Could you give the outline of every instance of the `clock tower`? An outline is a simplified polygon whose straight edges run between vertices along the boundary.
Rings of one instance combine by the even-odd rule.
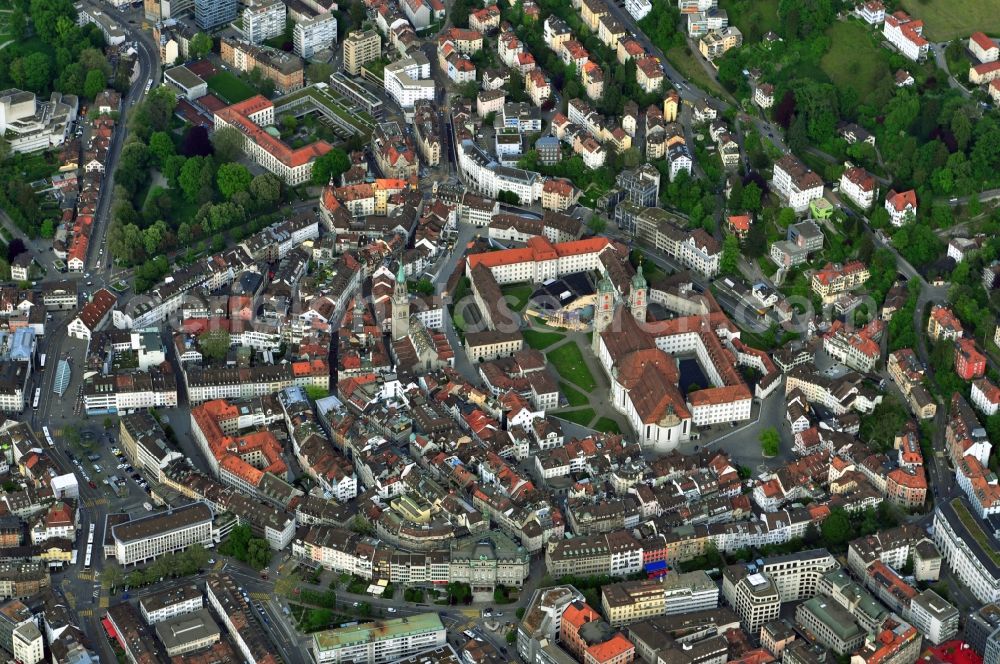
[[[637,269],[636,275],[631,279],[631,287],[629,307],[632,313],[637,322],[641,323],[645,323],[646,319],[648,291],[648,284],[644,277],[642,269],[642,264],[640,263]]]
[[[398,340],[408,335],[409,329],[409,299],[407,285],[402,263],[400,262],[391,299],[391,335],[393,341]]]
[[[611,323],[614,315],[615,301],[615,288],[606,273],[598,283],[595,310],[593,320],[593,336],[592,349],[596,357],[599,355],[600,345],[600,335]]]

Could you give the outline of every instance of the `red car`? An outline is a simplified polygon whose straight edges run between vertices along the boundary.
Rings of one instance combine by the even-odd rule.
[[[91,489],[95,489],[97,488],[96,484],[92,481],[88,482],[88,483]]]

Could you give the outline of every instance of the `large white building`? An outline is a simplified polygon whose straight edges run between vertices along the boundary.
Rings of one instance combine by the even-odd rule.
[[[986,524],[972,514],[967,501],[963,498],[956,498],[951,501],[939,503],[935,511],[933,523],[933,538],[952,573],[983,604],[1000,601],[1000,567],[995,558],[1000,546]]]
[[[406,658],[410,655],[440,647],[446,644],[446,630],[437,614],[429,612],[406,617],[344,627],[315,633],[312,638],[313,655],[317,664],[381,664]]]
[[[853,167],[845,170],[841,177],[840,184],[840,192],[845,195],[857,205],[864,210],[870,209],[878,192],[877,180],[867,170],[861,167]]]
[[[932,643],[936,645],[953,638],[958,631],[959,623],[959,611],[930,588],[914,596],[910,601],[908,618],[919,631]]]
[[[206,502],[196,502],[114,525],[111,530],[116,560],[123,567],[153,560],[165,554],[184,550],[195,544],[206,546],[213,544],[213,511]]]
[[[885,21],[883,27],[883,36],[898,49],[901,54],[910,59],[916,61],[924,59],[928,53],[929,43],[922,35],[923,29],[923,21],[914,19],[902,11],[898,11],[893,14],[885,16]]]
[[[286,6],[282,0],[253,0],[244,7],[242,14],[242,29],[248,40],[253,43],[258,44],[266,40],[283,34],[285,27]]]
[[[331,12],[326,12],[297,22],[293,30],[293,47],[296,54],[305,59],[312,58],[317,52],[325,50],[332,49],[337,39],[337,32],[338,26],[336,17]]]
[[[807,167],[797,158],[790,154],[786,154],[774,164],[773,177],[773,185],[783,199],[787,200],[789,206],[799,213],[804,212],[808,207],[810,202],[823,196],[824,183],[821,177]]]
[[[650,13],[652,6],[650,0],[626,0],[625,4],[625,8],[636,21],[640,20]]]
[[[204,607],[203,594],[197,587],[192,584],[182,586],[143,597],[139,601],[139,609],[147,624],[153,624],[173,619],[180,616],[197,611]]]
[[[62,145],[68,136],[71,123],[76,120],[79,102],[76,96],[53,93],[49,102],[38,102],[34,93],[15,89],[0,91],[0,131],[7,141],[12,153],[25,153],[43,150]]]
[[[436,93],[436,84],[431,78],[430,62],[421,52],[414,52],[411,56],[386,65],[383,74],[383,82],[386,91],[403,110],[412,109],[416,101],[423,99],[433,100]]]
[[[473,141],[465,138],[457,148],[459,169],[465,183],[477,193],[495,199],[500,191],[505,191],[517,194],[520,204],[529,205],[541,198],[545,178],[536,172],[512,167],[502,166]]]
[[[311,179],[314,160],[327,153],[332,147],[323,139],[296,149],[291,148],[279,139],[268,133],[264,128],[274,123],[274,103],[262,96],[258,95],[243,102],[217,110],[214,115],[214,129],[218,130],[225,127],[233,127],[244,136],[243,151],[257,163],[291,185],[299,185]]]
[[[885,202],[885,208],[889,214],[891,222],[894,226],[899,227],[904,225],[915,217],[917,210],[917,199],[915,191],[911,189],[906,191],[897,192],[891,189],[887,194]]]

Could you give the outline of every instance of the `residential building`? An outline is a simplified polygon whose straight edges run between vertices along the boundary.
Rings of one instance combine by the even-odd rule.
[[[206,580],[206,597],[216,616],[222,623],[244,661],[256,664],[279,664],[281,660],[275,653],[274,647],[264,630],[259,619],[247,600],[241,594],[235,581],[228,575],[213,573]]]
[[[296,55],[262,45],[255,45],[245,40],[222,37],[220,41],[220,55],[223,62],[241,72],[248,74],[256,70],[265,78],[274,82],[277,93],[286,94],[304,88],[304,62]]]
[[[704,36],[699,41],[699,50],[704,57],[709,60],[713,60],[721,56],[733,48],[737,48],[742,45],[743,37],[741,32],[736,26],[730,26],[723,29],[710,32]]]
[[[757,85],[754,91],[754,101],[761,109],[770,109],[774,104],[774,86],[769,83],[762,83]]]
[[[786,154],[774,164],[773,185],[783,200],[787,201],[789,207],[800,213],[808,209],[810,201],[823,197],[824,182],[820,176],[806,167],[800,160],[790,154]]]
[[[14,654],[14,661],[24,664],[36,664],[44,659],[43,639],[31,610],[20,599],[13,599],[0,604],[0,646],[9,653]]]
[[[286,6],[282,0],[253,0],[243,8],[242,17],[242,30],[247,39],[253,43],[258,44],[266,40],[283,34],[285,28]]]
[[[856,10],[858,16],[868,24],[876,26],[881,25],[885,19],[885,6],[881,0],[868,0],[857,5]]]
[[[704,11],[699,11],[687,14],[687,28],[688,36],[692,38],[697,38],[702,36],[713,30],[721,30],[727,27],[729,23],[727,12],[723,9],[714,8]]]
[[[973,66],[969,71],[969,81],[976,85],[982,85],[990,83],[995,80],[1000,79],[1000,62],[994,61]]]
[[[305,59],[313,58],[319,52],[332,48],[337,39],[337,19],[331,12],[325,12],[311,17],[305,18],[296,22],[293,31],[293,47],[296,54]]]
[[[898,49],[901,54],[910,59],[916,61],[923,60],[927,54],[930,43],[922,36],[923,30],[923,21],[914,19],[901,10],[884,17],[883,32],[884,37]]]
[[[897,192],[891,189],[886,196],[885,207],[888,212],[893,225],[899,227],[911,220],[916,216],[917,210],[917,202],[915,190],[909,190],[902,192]]]
[[[994,415],[1000,407],[1000,389],[987,378],[980,378],[973,381],[971,391],[970,400],[975,407],[981,412],[988,416]]]
[[[438,648],[446,644],[446,630],[437,614],[428,612],[395,619],[390,619],[318,632],[312,635],[311,650],[317,664],[379,664],[396,661],[417,653]]]
[[[832,301],[841,293],[852,290],[864,284],[871,275],[866,265],[858,261],[852,261],[844,264],[838,264],[828,263],[813,275],[811,285],[813,291],[822,297],[826,301]]]
[[[964,332],[961,323],[948,307],[941,305],[933,305],[930,314],[928,321],[927,332],[931,339],[937,341],[946,341],[950,340],[955,341],[963,337]]]
[[[603,612],[611,626],[617,627],[655,616],[686,613],[718,607],[719,589],[715,582],[703,571],[685,573],[668,573],[664,578],[625,582],[603,585],[601,591]]]
[[[877,182],[874,177],[862,167],[852,167],[845,170],[840,179],[840,192],[845,195],[863,210],[870,210],[878,193]]]
[[[955,372],[963,379],[969,381],[984,376],[986,367],[986,357],[980,352],[974,339],[963,338],[956,341],[954,361]]]
[[[109,319],[118,299],[108,290],[102,288],[93,294],[92,298],[81,310],[77,317],[71,320],[67,327],[68,336],[75,338],[89,341],[94,333],[103,328]]]
[[[373,29],[352,31],[343,42],[343,65],[346,72],[354,77],[360,75],[362,66],[379,59],[381,51],[381,39],[379,33]]]
[[[435,82],[431,79],[430,64],[426,57],[418,51],[414,51],[410,57],[404,58],[387,65],[384,70],[384,82],[385,90],[400,107],[405,111],[412,109],[416,101],[423,99],[433,100],[435,96]]]
[[[976,31],[970,37],[968,43],[968,49],[981,63],[985,63],[997,61],[1000,57],[1000,49],[998,49],[997,43],[983,33]]]
[[[111,536],[114,543],[114,555],[119,565],[124,567],[153,560],[165,554],[184,550],[194,544],[209,545],[214,541],[213,530],[213,512],[206,502],[195,502],[163,512],[128,520],[111,527]]]

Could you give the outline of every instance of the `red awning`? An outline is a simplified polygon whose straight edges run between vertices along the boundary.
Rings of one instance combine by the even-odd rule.
[[[112,622],[106,617],[101,621],[109,637],[110,638],[117,639],[117,634]]]

